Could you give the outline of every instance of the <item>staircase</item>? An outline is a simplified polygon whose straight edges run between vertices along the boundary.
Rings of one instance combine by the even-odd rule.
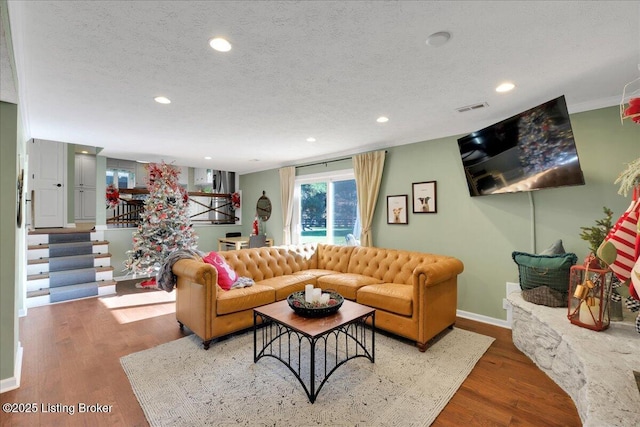
[[[111,256],[102,231],[95,231],[67,229],[55,229],[48,232],[38,230],[29,232],[27,240],[27,308],[83,298],[114,294],[116,290],[116,282],[113,278],[113,268],[110,264]]]

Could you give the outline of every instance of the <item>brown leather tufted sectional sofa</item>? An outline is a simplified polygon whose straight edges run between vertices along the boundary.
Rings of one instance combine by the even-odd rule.
[[[217,271],[210,265],[200,261],[188,259],[179,260],[173,266],[173,272],[177,277],[176,315],[181,327],[186,326],[202,339],[204,348],[208,349],[211,340],[253,326],[253,308],[284,299],[293,292],[304,290],[305,284],[312,284],[316,287],[335,290],[346,298],[376,309],[376,327],[415,341],[420,351],[425,351],[429,340],[455,323],[457,303],[457,277],[463,270],[463,263],[456,258],[440,255],[372,247],[341,246],[320,244],[308,244],[296,246],[268,247],[219,252],[239,276],[250,277],[256,282],[253,286],[226,291],[217,286]]]

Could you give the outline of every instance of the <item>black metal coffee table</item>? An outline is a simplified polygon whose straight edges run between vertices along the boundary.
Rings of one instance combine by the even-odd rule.
[[[327,380],[336,369],[349,360],[359,357],[364,357],[374,363],[375,355],[375,309],[346,300],[338,312],[325,317],[315,318],[308,318],[296,315],[284,300],[254,309],[254,364],[262,357],[273,357],[288,367],[302,385],[311,403],[314,403],[318,394]]]

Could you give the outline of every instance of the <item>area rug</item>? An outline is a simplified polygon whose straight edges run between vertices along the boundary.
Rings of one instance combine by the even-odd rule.
[[[321,390],[314,404],[310,403],[303,388],[288,368],[274,358],[263,358],[253,364],[253,332],[246,332],[212,344],[208,352],[202,349],[201,341],[193,335],[121,358],[121,363],[130,381],[134,392],[151,426],[427,426],[432,423],[495,339],[460,329],[455,328],[442,333],[423,354],[410,342],[380,333],[376,335],[375,364],[364,358],[350,360],[335,371]]]

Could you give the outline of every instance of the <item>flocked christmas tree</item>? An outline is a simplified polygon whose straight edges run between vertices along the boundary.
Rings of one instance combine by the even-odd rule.
[[[153,279],[148,282],[143,282],[143,287],[155,285],[155,276],[170,253],[179,249],[197,249],[197,238],[192,227],[188,212],[188,196],[186,190],[178,184],[178,177],[180,172],[177,168],[162,162],[163,163],[148,163],[149,179],[147,186],[150,194],[144,203],[145,210],[141,213],[141,219],[137,229],[133,234],[133,249],[127,252],[128,258],[125,262],[125,266],[130,273],[146,275],[151,275]]]

